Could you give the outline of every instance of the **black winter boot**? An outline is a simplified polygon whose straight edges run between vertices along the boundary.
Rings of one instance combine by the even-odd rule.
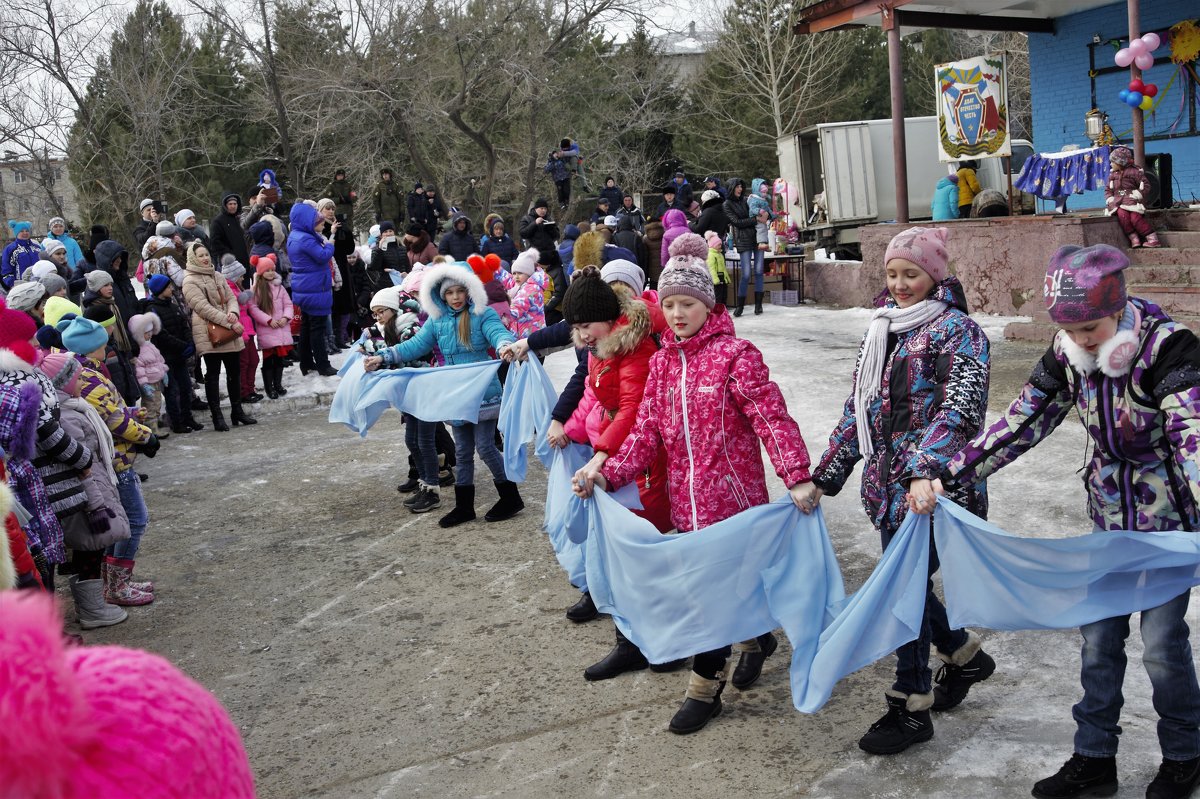
[[[592,681],[598,681],[614,678],[626,672],[646,669],[649,665],[647,660],[636,645],[630,642],[617,628],[616,632],[616,645],[603,659],[587,668],[584,673],[585,679]]]
[[[740,317],[743,313],[746,300],[746,296],[737,296],[737,302],[736,307],[733,313],[734,317]]]
[[[568,620],[577,623],[583,623],[594,619],[598,617],[599,613],[591,597],[590,592],[582,592],[581,598],[566,611],[566,616]]]
[[[208,403],[213,423],[214,430],[222,432],[228,432],[230,428],[225,419],[221,409],[219,391],[215,390],[206,392],[208,395]]]
[[[754,640],[758,650],[744,649],[730,681],[734,687],[740,690],[745,690],[752,686],[760,677],[763,664],[767,658],[776,651],[778,640],[773,633],[768,632]],[[748,642],[742,646],[750,646]]]
[[[728,283],[721,282],[714,285],[714,292],[717,304],[728,305]]]
[[[684,702],[669,723],[669,731],[682,735],[696,732],[704,728],[710,719],[717,717],[722,710],[721,695],[726,682],[718,675],[716,679],[707,679],[692,671]]]
[[[465,486],[455,486],[455,506],[451,512],[442,517],[439,521],[439,527],[448,528],[477,519],[474,507],[475,491],[475,485],[467,485]]]
[[[761,315],[763,312],[763,302],[764,292],[760,291],[756,291],[755,294],[754,315]]]
[[[1156,777],[1147,787],[1146,799],[1185,799],[1191,796],[1200,781],[1200,757],[1184,761],[1163,759]]]
[[[1032,790],[1032,795],[1041,799],[1072,799],[1078,797],[1105,797],[1114,795],[1118,789],[1118,784],[1115,757],[1095,758],[1073,754],[1057,773],[1036,783]]]
[[[264,366],[262,369],[264,389],[267,398],[274,400],[278,398],[278,394],[275,388],[274,379],[274,369],[270,366]]]
[[[282,380],[285,369],[284,364],[278,362],[273,371],[274,384],[276,392],[280,397],[286,396],[288,392],[283,386]]]
[[[485,520],[489,522],[497,522],[511,518],[524,509],[524,503],[519,494],[517,483],[506,480],[495,483],[500,498],[485,514]]]
[[[930,740],[934,734],[929,709],[933,700],[933,693],[906,695],[890,689],[885,693],[889,711],[869,728],[869,732],[860,739],[859,747],[870,754],[895,754],[905,750],[914,744]]]
[[[240,425],[252,425],[257,424],[257,420],[251,417],[244,412],[240,401],[236,404],[231,406],[230,420],[234,426]]]
[[[985,680],[992,675],[995,669],[995,660],[981,649],[981,638],[977,633],[969,632],[967,642],[951,655],[947,656],[939,650],[935,650],[935,655],[945,663],[937,672],[935,679],[933,711],[945,711],[958,706],[967,695],[972,685]]]

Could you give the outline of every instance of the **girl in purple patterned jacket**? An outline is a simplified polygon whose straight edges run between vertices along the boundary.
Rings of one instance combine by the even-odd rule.
[[[948,480],[958,483],[980,480],[1016,459],[1052,432],[1075,407],[1094,447],[1084,476],[1094,530],[1165,531],[1200,531],[1200,345],[1191,330],[1173,321],[1155,304],[1126,294],[1123,270],[1130,263],[1122,251],[1107,245],[1061,247],[1049,263],[1044,291],[1051,318],[1062,328],[1003,418],[975,438],[951,463]],[[1147,797],[1186,797],[1200,781],[1200,695],[1185,616],[1190,593],[1186,592],[1171,601],[1141,613],[1144,664],[1151,680],[1163,761]],[[1034,797],[1108,796],[1117,790],[1115,755],[1117,750],[1129,615],[1099,621],[1080,628],[1083,639],[1081,674],[1084,696],[1072,711],[1077,724],[1073,755],[1056,774],[1036,783]]]

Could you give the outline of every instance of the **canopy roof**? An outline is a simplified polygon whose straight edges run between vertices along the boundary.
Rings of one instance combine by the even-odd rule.
[[[886,28],[885,15],[889,6],[904,34],[927,28],[950,28],[967,30],[1021,31],[1035,33],[1054,33],[1054,19],[1090,9],[1114,4],[1120,0],[955,0],[951,2],[925,2],[914,0],[820,0],[802,9],[800,22],[794,27],[794,32],[801,35],[848,27],[870,26]]]

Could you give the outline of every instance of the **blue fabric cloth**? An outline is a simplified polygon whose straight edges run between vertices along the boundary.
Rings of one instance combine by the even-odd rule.
[[[1066,629],[1162,605],[1200,583],[1200,536],[1187,532],[1098,532],[1076,537],[1051,539],[1015,537],[942,498],[938,503],[934,527],[950,621],[953,627],[980,626],[1001,630]]]
[[[551,448],[548,457],[547,495],[543,523],[556,557],[572,584],[582,591],[588,590],[585,564],[587,526],[582,514],[583,504],[572,493],[571,481],[573,474],[591,458],[592,450],[585,445],[572,443],[565,448]]]
[[[1105,188],[1109,172],[1109,147],[1105,145],[1071,152],[1048,154],[1036,154],[1026,159],[1021,172],[1014,182],[1015,188],[1045,199],[1058,199],[1077,193]]]
[[[558,399],[553,386],[542,365],[535,356],[523,362],[513,362],[510,366],[504,386],[499,413],[499,428],[505,443],[503,455],[505,472],[509,480],[522,483],[526,478],[528,463],[528,442],[545,441],[545,435],[551,421],[551,413]],[[545,450],[542,451],[543,462],[548,464]]]
[[[364,437],[389,406],[428,422],[465,420],[473,423],[479,420],[480,408],[500,365],[496,360],[431,368],[386,369],[368,373],[362,369],[362,355],[356,352],[349,357],[339,372],[341,378],[330,409],[329,422],[344,424]]]

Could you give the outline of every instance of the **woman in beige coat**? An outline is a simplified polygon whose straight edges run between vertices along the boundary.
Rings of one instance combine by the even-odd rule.
[[[192,311],[192,334],[197,353],[205,362],[206,392],[215,430],[222,431],[230,430],[220,409],[219,383],[220,371],[223,364],[226,374],[226,381],[231,410],[230,418],[233,424],[255,424],[256,420],[245,414],[241,404],[239,353],[244,347],[236,295],[231,291],[225,278],[214,270],[210,251],[198,240],[188,244],[186,272],[183,282],[184,299]],[[216,326],[214,332],[230,331],[235,335],[220,345],[214,345],[210,333],[210,323]]]

